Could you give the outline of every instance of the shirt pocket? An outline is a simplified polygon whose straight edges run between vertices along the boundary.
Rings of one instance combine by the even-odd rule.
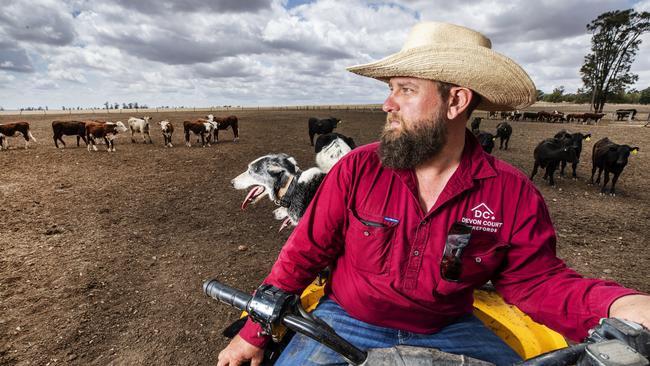
[[[383,217],[376,215],[359,214],[355,215],[351,210],[349,224],[345,237],[346,244],[345,249],[356,269],[373,274],[382,274],[388,272],[391,254],[391,242],[396,224],[384,222]]]
[[[477,240],[471,240],[461,256],[462,266],[462,271],[460,277],[460,281],[456,282],[446,280],[439,274],[440,278],[436,287],[436,292],[445,295],[449,295],[464,289],[479,287],[491,279],[493,275],[502,262],[509,246],[508,243],[493,240],[479,239]]]

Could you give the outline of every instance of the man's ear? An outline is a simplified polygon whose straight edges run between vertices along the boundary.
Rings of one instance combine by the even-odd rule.
[[[462,87],[451,87],[449,95],[447,113],[447,118],[451,120],[456,118],[467,110],[471,102],[471,100],[474,96],[473,92],[470,89]]]

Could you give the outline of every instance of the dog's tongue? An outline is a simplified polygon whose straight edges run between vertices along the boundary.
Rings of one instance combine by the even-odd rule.
[[[291,222],[290,218],[288,216],[282,223],[280,228],[278,232],[280,232],[286,227],[288,227]]]
[[[265,189],[263,186],[254,186],[248,193],[246,197],[241,206],[241,209],[244,210],[248,205],[254,201],[256,197],[263,193]]]

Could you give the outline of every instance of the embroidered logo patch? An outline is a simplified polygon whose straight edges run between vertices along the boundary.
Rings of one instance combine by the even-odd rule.
[[[470,210],[470,217],[463,217],[460,221],[466,224],[472,225],[474,230],[477,230],[496,233],[502,226],[504,223],[496,221],[496,217],[493,210],[488,207],[485,203],[481,203]]]

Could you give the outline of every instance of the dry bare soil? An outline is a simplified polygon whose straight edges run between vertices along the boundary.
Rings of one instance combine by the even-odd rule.
[[[168,117],[176,127],[173,148],[163,148],[159,127],[152,124],[154,145],[132,144],[126,134],[117,138],[116,153],[88,152],[84,146],[77,148],[69,136],[67,149],[54,149],[50,124],[52,119],[67,119],[71,116],[32,116],[20,118],[29,121],[38,143],[27,150],[15,148],[0,153],[0,365],[118,364],[215,365],[218,352],[228,341],[219,333],[238,313],[204,296],[200,285],[211,276],[251,292],[267,273],[290,231],[278,233],[279,223],[272,218],[273,205],[268,199],[242,212],[240,206],[246,192],[233,190],[229,181],[244,170],[250,160],[269,152],[284,152],[294,156],[303,169],[313,166],[314,153],[308,142],[307,117],[334,115],[345,120],[337,131],[353,137],[360,145],[377,139],[385,115],[377,111],[244,111],[236,112],[241,122],[240,143],[233,143],[231,130],[220,133],[221,141],[211,147],[185,147],[182,143],[182,120],[200,116],[196,113],[153,114],[154,122]],[[578,172],[579,180],[558,179],[558,188],[549,188],[539,174],[535,181],[545,197],[558,231],[558,255],[586,276],[606,278],[649,292],[650,284],[647,238],[650,227],[650,193],[646,187],[650,176],[650,128],[604,122],[597,126],[514,121],[510,151],[495,150],[494,154],[529,174],[532,164],[532,152],[537,142],[563,128],[592,134],[594,140],[586,143]],[[606,136],[615,141],[641,147],[639,153],[631,158],[618,184],[618,196],[600,196],[598,188],[587,184],[591,167],[591,147],[596,140]],[[483,120],[482,130],[494,131],[497,120]],[[115,119],[114,115],[72,116]],[[24,145],[16,138],[9,140],[13,147]],[[17,119],[2,115],[0,124]],[[243,244],[248,250],[237,250]]]

